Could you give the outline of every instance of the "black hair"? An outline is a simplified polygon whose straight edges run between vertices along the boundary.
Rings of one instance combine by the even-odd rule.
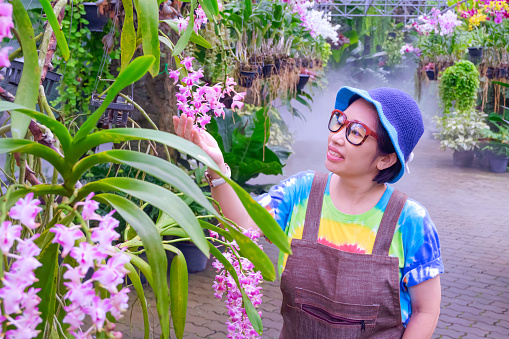
[[[378,135],[378,139],[377,141],[379,153],[383,155],[391,154],[396,152],[395,148],[386,129],[382,124],[377,114],[377,127],[376,132]],[[388,168],[382,170],[374,177],[373,181],[375,181],[379,184],[389,182],[397,176],[401,170],[402,166],[401,162],[398,158],[395,164]],[[350,99],[348,105],[349,106],[357,100],[361,98],[358,94],[354,94]],[[376,107],[373,106],[376,112]]]

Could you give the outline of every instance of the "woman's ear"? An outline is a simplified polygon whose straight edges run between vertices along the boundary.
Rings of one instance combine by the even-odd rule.
[[[377,169],[381,171],[390,167],[395,164],[398,160],[396,153],[390,153],[390,154],[379,156],[377,162]]]

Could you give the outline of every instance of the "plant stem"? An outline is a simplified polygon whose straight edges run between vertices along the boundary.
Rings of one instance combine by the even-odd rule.
[[[26,154],[22,153],[20,153],[20,157],[19,166],[20,172],[18,180],[19,185],[20,184],[24,184],[25,180],[26,164]]]

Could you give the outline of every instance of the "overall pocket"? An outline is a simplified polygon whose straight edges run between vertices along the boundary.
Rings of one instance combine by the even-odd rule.
[[[299,338],[339,338],[346,339],[369,338],[375,327],[379,306],[377,305],[364,305],[339,302],[333,300],[315,292],[300,288],[296,288],[296,310]]]

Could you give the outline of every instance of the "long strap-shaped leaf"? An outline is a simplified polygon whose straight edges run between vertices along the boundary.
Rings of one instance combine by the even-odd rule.
[[[69,153],[69,149],[71,142],[71,136],[65,126],[59,122],[46,115],[18,104],[5,101],[0,101],[0,111],[12,111],[14,110],[38,121],[50,129],[57,137],[60,141],[64,154]]]
[[[35,197],[46,194],[67,195],[71,196],[72,192],[70,192],[60,185],[35,185],[37,186],[32,186],[25,189],[19,189],[14,191],[9,194],[8,198],[2,196],[2,199],[7,199],[6,204],[6,209],[8,210],[21,198],[25,197],[27,193],[34,192]]]
[[[72,143],[75,144],[87,136],[92,129],[96,126],[98,121],[109,105],[121,90],[131,84],[140,79],[147,71],[154,62],[155,58],[151,55],[141,56],[133,60],[119,75],[108,91],[104,101],[98,109],[89,117],[76,134]],[[148,2],[156,0],[153,0],[147,1]]]
[[[136,35],[134,25],[133,3],[132,0],[122,0],[125,15],[124,20],[122,27],[121,40],[121,71],[125,69],[131,60],[133,56],[136,49]]]
[[[50,3],[48,0],[39,0],[43,8],[47,18],[52,28],[56,38],[61,53],[65,61],[67,61],[70,55],[70,53],[68,45],[62,30],[56,16]]]
[[[142,284],[139,276],[134,267],[130,262],[124,265],[131,272],[128,275],[131,281],[133,286],[135,289],[138,296],[139,301],[141,305],[143,315],[144,327],[144,339],[150,339],[150,325],[148,315],[147,300],[146,300]]]
[[[157,0],[137,0],[135,4],[138,16],[139,31],[141,30],[142,45],[144,56],[152,56],[156,58],[149,71],[154,78],[159,73],[160,57],[160,46],[158,38],[159,13]]]
[[[170,287],[171,307],[171,311],[175,334],[177,339],[182,339],[184,334],[186,315],[188,296],[188,277],[187,264],[183,254],[181,251],[173,258],[170,269]]]
[[[27,12],[23,6],[21,0],[12,0],[13,10],[13,17],[15,21],[20,40],[20,44],[23,50],[24,63],[24,67],[16,94],[15,103],[22,105],[30,109],[35,109],[39,90],[40,72],[37,51],[35,43],[33,27]],[[30,121],[29,117],[13,110],[11,113],[11,130],[13,138],[19,139],[25,137]]]
[[[55,312],[57,280],[58,274],[58,254],[59,244],[50,244],[43,249],[42,252],[37,259],[43,265],[35,270],[35,275],[38,280],[34,284],[34,288],[38,288],[42,289],[37,293],[41,300],[39,307],[40,316],[43,322],[37,326],[37,330],[40,330],[39,334],[36,338],[43,338],[44,332],[50,333],[52,326]]]
[[[197,4],[197,0],[191,0],[191,5],[188,25],[185,32],[184,33],[179,39],[177,43],[174,48],[172,56],[175,56],[179,54],[183,51],[185,47],[188,43],[192,33],[194,30],[194,11],[196,8]]]
[[[206,40],[201,36],[195,32],[193,30],[189,39],[192,42],[203,47],[208,49],[212,48],[212,45]],[[161,20],[161,22],[163,22],[167,24],[173,29],[177,32],[178,32],[178,27],[176,22],[172,20]],[[169,47],[168,48],[172,49],[172,46],[170,42],[166,37],[160,36],[159,35],[159,40]]]
[[[80,143],[76,144],[75,153],[70,157],[78,158],[89,149],[105,143],[116,142],[114,143],[132,140],[152,140],[167,145],[193,157],[207,166],[213,169],[230,184],[237,194],[250,216],[267,237],[280,249],[286,253],[291,253],[291,249],[286,235],[276,221],[270,215],[265,208],[260,205],[241,187],[233,181],[225,177],[215,162],[200,148],[191,142],[172,134],[164,132],[145,129],[125,128],[120,128],[111,130],[103,130],[92,134]]]
[[[170,303],[167,276],[167,267],[168,265],[165,251],[162,245],[161,238],[152,220],[135,204],[124,198],[114,194],[99,194],[94,197],[95,200],[109,205],[116,209],[116,210],[129,225],[134,228],[138,235],[142,240],[153,275],[153,282],[152,286],[157,300],[156,304],[163,338],[169,338],[169,326]]]
[[[49,147],[45,146],[33,141],[24,139],[20,139],[2,138],[0,141],[0,153],[10,153],[8,152],[27,153],[32,154],[43,158],[52,164],[60,173],[65,174],[70,172],[70,167],[66,165],[64,160],[59,154]]]
[[[170,191],[157,185],[147,182],[131,178],[107,178],[87,184],[80,189],[77,199],[79,201],[91,192],[104,191],[120,191],[149,203],[159,209],[163,211],[173,218],[186,232],[194,243],[205,255],[209,256],[208,247],[203,231],[195,216],[186,203],[179,197]]]

